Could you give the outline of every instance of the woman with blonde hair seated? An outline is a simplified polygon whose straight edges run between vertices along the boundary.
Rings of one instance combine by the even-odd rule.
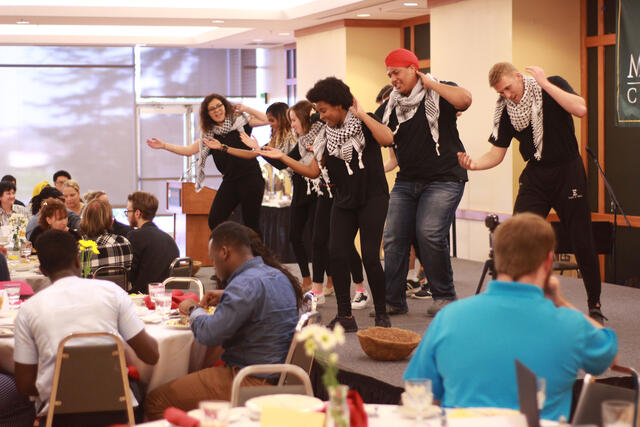
[[[82,211],[85,205],[80,195],[80,188],[78,182],[74,180],[67,180],[63,185],[63,193],[66,207],[70,210],[79,215],[82,216]]]
[[[80,225],[81,230],[86,239],[95,240],[99,254],[91,256],[91,272],[102,266],[123,266],[128,270],[130,269],[133,256],[131,244],[125,237],[115,234],[110,230],[113,222],[112,210],[110,204],[99,198],[86,203]]]

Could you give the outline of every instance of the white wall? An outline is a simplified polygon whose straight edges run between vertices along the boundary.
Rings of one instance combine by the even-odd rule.
[[[346,80],[347,56],[346,29],[344,27],[303,36],[297,37],[297,73],[298,99],[304,99],[306,93],[314,84],[318,80],[326,77],[333,76]]]

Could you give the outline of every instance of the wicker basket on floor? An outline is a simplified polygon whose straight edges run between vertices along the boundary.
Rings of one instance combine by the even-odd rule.
[[[413,331],[396,328],[371,327],[357,332],[360,344],[364,352],[371,358],[375,360],[390,361],[402,360],[408,357],[421,341],[421,336]]]

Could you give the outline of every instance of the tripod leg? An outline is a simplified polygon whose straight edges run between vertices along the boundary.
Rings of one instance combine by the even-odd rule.
[[[482,273],[475,293],[476,295],[479,294],[482,288],[485,278],[490,266],[490,260],[486,260],[484,264]]]

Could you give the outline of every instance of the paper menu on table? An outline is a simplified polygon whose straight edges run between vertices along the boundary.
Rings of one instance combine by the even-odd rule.
[[[260,427],[297,427],[301,426],[310,427],[324,427],[325,423],[325,414],[318,412],[297,411],[297,410],[272,407],[264,407],[261,412],[260,421]]]

